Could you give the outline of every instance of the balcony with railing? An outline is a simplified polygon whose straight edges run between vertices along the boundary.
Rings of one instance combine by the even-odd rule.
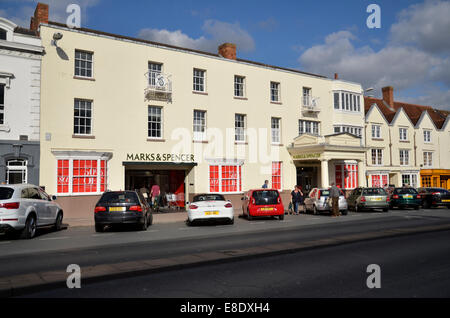
[[[302,111],[307,112],[314,112],[312,113],[320,112],[319,102],[318,104],[319,97],[316,97],[308,95],[303,95],[302,100]]]
[[[171,75],[163,73],[156,71],[150,71],[145,74],[147,81],[147,86],[144,93],[146,100],[152,100],[172,102],[172,84]]]

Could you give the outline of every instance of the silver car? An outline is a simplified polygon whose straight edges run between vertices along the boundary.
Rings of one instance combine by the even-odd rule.
[[[41,227],[52,226],[56,230],[60,230],[63,218],[63,210],[55,201],[56,197],[51,198],[44,190],[37,186],[29,184],[16,184],[14,185],[0,185],[0,232],[11,232],[19,234],[19,238],[30,239],[36,235],[36,228]]]
[[[317,214],[320,212],[332,212],[332,206],[331,199],[329,196],[330,192],[330,188],[313,188],[308,195],[304,200],[306,212],[311,211],[315,214]],[[339,200],[339,210],[343,215],[347,215],[348,209],[347,201],[344,194],[341,189]]]

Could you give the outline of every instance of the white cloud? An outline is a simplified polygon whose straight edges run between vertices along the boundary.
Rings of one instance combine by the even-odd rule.
[[[253,50],[255,46],[254,40],[248,32],[241,28],[240,23],[229,23],[216,20],[206,20],[203,25],[202,29],[206,35],[195,38],[191,38],[180,30],[171,31],[164,29],[154,29],[148,28],[140,30],[138,34],[138,37],[152,41],[209,52],[216,53],[219,45],[225,42],[231,42],[236,44],[239,50],[248,52]]]

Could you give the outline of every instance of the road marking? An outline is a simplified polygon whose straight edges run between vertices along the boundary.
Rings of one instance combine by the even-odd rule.
[[[264,221],[260,222],[251,222],[248,224],[255,225],[259,224],[263,224],[266,222]]]
[[[146,230],[148,231],[142,231],[138,232],[139,234],[152,233],[161,231],[159,230]]]
[[[283,220],[279,222],[283,223],[289,223],[293,221],[291,220]]]
[[[49,240],[55,240],[66,239],[70,237],[65,236],[67,237],[60,237],[48,238],[38,239],[42,241]]]
[[[104,234],[93,234],[90,236],[95,237],[100,237],[98,236],[106,237],[114,235],[116,233],[106,233]]]
[[[3,241],[5,242],[0,242],[0,244],[8,244],[12,242],[13,241]]]
[[[178,230],[193,230],[193,228],[191,227],[188,227],[184,228],[178,228]]]

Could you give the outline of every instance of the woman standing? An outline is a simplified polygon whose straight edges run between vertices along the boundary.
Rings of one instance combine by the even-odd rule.
[[[292,198],[292,202],[294,210],[294,214],[297,215],[298,215],[298,208],[300,204],[303,204],[303,194],[300,189],[298,185],[296,185],[294,189],[291,193]]]

